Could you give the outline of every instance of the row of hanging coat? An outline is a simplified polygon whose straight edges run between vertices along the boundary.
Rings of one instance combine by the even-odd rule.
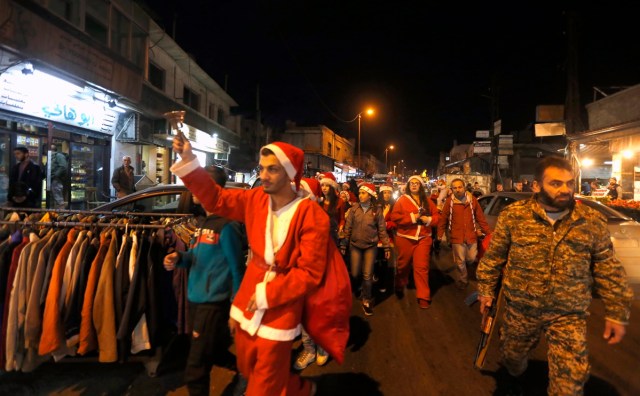
[[[66,356],[97,356],[99,362],[126,361],[127,357],[156,349],[177,333],[187,333],[187,272],[182,269],[167,272],[162,265],[165,255],[175,250],[184,251],[195,227],[190,218],[151,217],[147,214],[98,216],[91,212],[66,215],[57,210],[44,213],[10,214],[11,218],[0,222],[0,302],[1,318],[0,367],[8,371],[31,371],[52,358],[57,362]]]

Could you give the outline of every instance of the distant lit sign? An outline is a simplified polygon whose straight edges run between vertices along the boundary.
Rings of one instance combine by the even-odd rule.
[[[489,141],[474,141],[473,146],[473,152],[474,154],[478,154],[491,153],[491,142]]]
[[[498,146],[498,154],[501,155],[513,155],[513,135],[499,135]]]
[[[502,120],[498,120],[494,122],[494,136],[497,136],[501,134],[502,124]]]
[[[118,113],[107,108],[104,102],[84,99],[72,96],[83,92],[81,88],[65,81],[41,72],[36,71],[31,75],[23,76],[10,73],[3,74],[0,78],[0,109],[16,112],[46,119],[55,122],[63,123],[108,134],[114,134],[118,117]],[[53,78],[58,80],[56,86],[49,85]]]
[[[477,130],[476,133],[476,138],[490,138],[490,131],[488,130]]]
[[[562,136],[566,134],[565,126],[564,122],[560,122],[554,123],[551,122],[547,123],[535,123],[535,136],[537,137],[558,136]]]

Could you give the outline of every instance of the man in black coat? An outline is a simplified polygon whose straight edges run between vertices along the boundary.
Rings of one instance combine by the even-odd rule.
[[[42,184],[44,175],[40,166],[32,161],[29,157],[29,152],[27,148],[23,146],[19,146],[14,149],[14,154],[17,163],[12,168],[10,174],[9,186],[7,200],[13,207],[36,208],[41,207],[42,203]]]

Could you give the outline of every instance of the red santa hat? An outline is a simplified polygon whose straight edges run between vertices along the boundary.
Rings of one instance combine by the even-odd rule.
[[[365,183],[367,182],[360,184],[359,189],[365,191],[371,195],[375,198],[377,198],[377,195],[375,187],[372,183]]]
[[[412,175],[407,181],[407,186],[413,180],[419,181],[422,186],[424,182],[423,180],[420,176],[416,175]]]
[[[335,177],[332,172],[325,172],[320,174],[320,185],[325,184],[327,184],[331,186],[337,191],[339,191],[339,186],[337,182]]]
[[[320,184],[317,179],[313,178],[302,178],[300,185],[301,188],[309,193],[312,200],[317,200],[322,194],[320,187]]]
[[[379,189],[380,192],[387,191],[393,192],[393,187],[391,185],[387,184],[384,184],[380,186]]]
[[[300,149],[290,144],[282,142],[273,142],[262,147],[260,151],[263,149],[268,149],[273,152],[280,163],[284,168],[288,176],[295,185],[296,192],[300,187],[300,183],[304,168],[304,152]]]

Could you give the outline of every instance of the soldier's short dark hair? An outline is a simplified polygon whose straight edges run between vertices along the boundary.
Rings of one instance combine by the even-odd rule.
[[[454,182],[461,182],[464,187],[465,185],[465,181],[463,179],[459,178],[456,178],[452,180],[450,184],[452,187]]]
[[[30,151],[24,146],[18,146],[13,150],[15,151],[19,151],[25,154],[26,154]]]
[[[553,167],[566,170],[573,173],[573,169],[571,165],[568,161],[561,157],[555,156],[549,156],[542,159],[536,164],[534,174],[534,178],[537,182],[541,183],[543,178],[544,173],[548,168]]]
[[[206,167],[205,168],[205,169],[210,176],[219,186],[224,187],[226,183],[227,177],[225,170],[223,168],[216,166],[211,165]]]

